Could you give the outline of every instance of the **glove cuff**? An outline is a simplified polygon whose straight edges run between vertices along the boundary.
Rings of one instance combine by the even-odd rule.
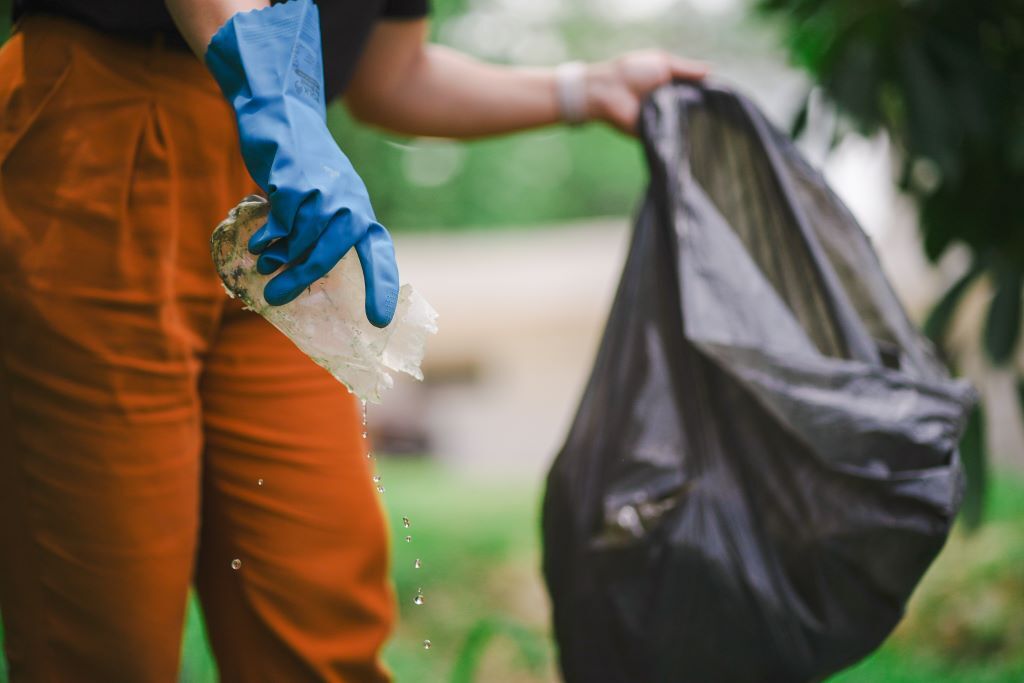
[[[238,112],[251,100],[271,100],[291,96],[313,107],[325,117],[325,102],[322,49],[318,8],[311,0],[291,0],[286,2],[235,14],[212,37],[205,54],[205,62],[227,98]]]

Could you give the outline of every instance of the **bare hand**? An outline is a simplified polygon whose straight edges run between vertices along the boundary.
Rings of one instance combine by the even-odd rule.
[[[642,100],[653,90],[675,79],[692,80],[704,79],[709,67],[698,62],[689,61],[660,50],[645,50],[627,53],[609,61],[588,65],[585,78],[587,117],[594,120],[603,120],[628,135],[637,135],[637,121]]]

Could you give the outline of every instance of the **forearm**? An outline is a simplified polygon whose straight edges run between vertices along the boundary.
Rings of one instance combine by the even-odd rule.
[[[447,48],[424,44],[428,29],[426,21],[381,21],[373,32],[356,69],[345,97],[348,107],[361,122],[409,135],[468,138],[507,133],[559,122],[564,115],[577,121],[601,120],[628,134],[635,134],[641,100],[659,86],[675,78],[693,80],[705,77],[707,67],[658,50],[633,52],[610,60],[560,72],[551,68],[520,68],[487,64]]]
[[[180,32],[194,53],[202,59],[212,36],[230,17],[239,12],[269,6],[268,0],[166,0],[166,5]]]
[[[487,64],[442,46],[425,45],[397,76],[361,91],[357,86],[347,98],[348,105],[356,117],[367,123],[402,134],[457,138],[472,138],[511,132],[555,123],[560,120],[554,70],[549,68],[510,67]]]

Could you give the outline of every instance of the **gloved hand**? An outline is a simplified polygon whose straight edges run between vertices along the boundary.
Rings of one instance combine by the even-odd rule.
[[[271,207],[267,224],[251,236],[249,250],[259,255],[257,270],[268,275],[287,263],[288,267],[265,286],[264,295],[270,305],[285,304],[326,273],[355,245],[363,271],[366,289],[366,316],[373,325],[384,328],[394,316],[399,284],[393,245],[386,229],[377,222],[364,184],[333,138],[326,125],[322,56],[318,10],[311,0],[291,0],[285,3],[234,15],[212,37],[204,59],[236,113],[243,157],[251,176],[268,195]]]

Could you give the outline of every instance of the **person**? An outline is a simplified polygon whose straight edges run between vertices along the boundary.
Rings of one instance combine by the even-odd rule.
[[[364,185],[326,128],[324,103],[339,95],[359,121],[406,135],[475,138],[558,123],[597,120],[632,134],[643,96],[672,78],[701,79],[705,67],[659,51],[630,53],[599,64],[570,63],[552,69],[493,66],[426,41],[428,0],[295,0],[267,7],[255,0],[14,0],[15,31],[0,53],[0,597],[11,681],[165,682],[175,680],[188,589],[194,580],[223,681],[386,681],[379,654],[394,619],[385,524],[370,477],[358,407],[350,395],[267,323],[225,298],[206,246],[210,231],[242,196],[262,190],[271,200],[271,217],[249,245],[270,278],[264,294],[272,304],[286,304],[354,247],[365,273],[368,319],[377,326],[389,323],[398,273],[390,237],[375,216]]]

